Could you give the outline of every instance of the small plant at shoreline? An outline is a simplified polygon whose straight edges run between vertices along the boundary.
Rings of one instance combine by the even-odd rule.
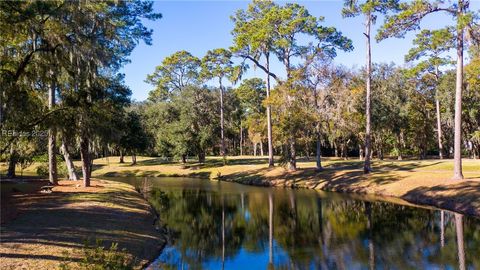
[[[59,268],[62,270],[78,269],[93,270],[128,270],[133,269],[134,261],[127,257],[126,249],[118,250],[118,243],[112,243],[110,247],[106,250],[102,240],[96,239],[93,247],[88,239],[84,242],[83,255],[78,264],[78,266],[72,267],[69,265],[74,261],[71,257],[69,252],[63,251],[64,259]]]

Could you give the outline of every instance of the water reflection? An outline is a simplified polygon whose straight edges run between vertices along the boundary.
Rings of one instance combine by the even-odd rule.
[[[148,198],[160,214],[162,225],[168,229],[169,241],[166,249],[149,269],[347,269],[480,269],[480,220],[445,211],[436,211],[387,203],[356,200],[337,194],[312,191],[250,187],[236,184],[184,179],[151,179],[153,186]]]

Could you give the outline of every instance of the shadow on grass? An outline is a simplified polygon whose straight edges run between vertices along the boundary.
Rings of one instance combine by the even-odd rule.
[[[138,170],[132,170],[116,172],[108,172],[101,175],[101,176],[108,177],[183,177],[202,178],[209,179],[210,177],[210,172],[192,172],[179,174],[175,173],[165,174],[166,173],[161,173],[158,171],[149,170],[149,171],[142,170],[136,169]]]
[[[424,163],[423,164],[421,160],[416,160],[412,162],[411,160],[405,160],[401,161],[395,161],[391,163],[383,163],[379,168],[379,169],[384,170],[394,170],[405,171],[409,171],[422,168],[434,166],[443,163],[443,161],[437,161],[433,163]],[[375,166],[375,161],[374,163],[374,168]]]
[[[439,185],[431,187],[424,187],[424,186],[416,188],[406,193],[403,197],[401,198],[411,202],[435,206],[440,208],[449,209],[454,209],[458,212],[470,215],[475,215],[480,216],[480,181],[463,181],[456,184],[444,185]]]
[[[2,258],[22,258],[52,260],[59,263],[65,258],[60,255],[65,248],[82,248],[86,239],[103,239],[103,244],[107,249],[114,242],[119,244],[119,249],[126,248],[128,252],[141,260],[150,260],[155,254],[151,251],[160,249],[159,233],[154,230],[153,223],[154,219],[144,201],[134,191],[124,192],[106,189],[106,192],[73,192],[69,193],[57,192],[46,194],[39,193],[22,195],[15,198],[18,202],[21,214],[14,220],[2,226],[0,243],[2,244]],[[42,244],[42,252],[32,250],[31,245],[38,245]],[[51,253],[51,255],[39,255],[39,253]],[[13,250],[8,252],[8,246]],[[75,256],[80,254],[70,254]]]
[[[369,175],[364,175],[361,169],[357,169],[355,164],[348,162],[326,166],[323,170],[318,171],[314,168],[301,168],[294,172],[290,172],[278,168],[274,169],[270,168],[263,168],[239,172],[220,177],[221,180],[253,185],[267,186],[298,187],[303,187],[315,189],[320,188],[324,190],[345,192],[362,193],[366,193],[374,186],[381,189],[381,186],[400,180],[399,176],[393,173],[383,171],[379,172],[375,172]],[[278,171],[269,175],[270,170],[276,170]]]

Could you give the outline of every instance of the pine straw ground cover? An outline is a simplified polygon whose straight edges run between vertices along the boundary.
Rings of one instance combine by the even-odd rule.
[[[124,249],[125,258],[129,259],[138,269],[157,256],[163,244],[162,234],[153,227],[154,216],[148,203],[130,185],[104,180],[94,180],[91,187],[87,188],[77,187],[81,182],[67,181],[60,181],[59,186],[53,188],[53,193],[47,194],[38,192],[38,188],[45,183],[34,182],[22,185],[30,185],[29,190],[2,181],[2,213],[7,208],[14,208],[14,213],[2,217],[0,248],[0,269],[58,269],[62,263],[72,269],[76,269],[79,265],[85,252],[85,241],[94,242],[101,239],[106,248],[110,247],[112,243],[118,243],[118,251]],[[13,193],[11,187],[16,187]]]
[[[335,158],[325,158],[323,162],[324,170],[320,172],[315,171],[315,162],[302,160],[298,162],[298,172],[288,172],[282,167],[268,168],[266,158],[242,157],[229,157],[227,165],[223,166],[222,158],[208,158],[205,164],[199,164],[194,161],[184,164],[151,157],[140,157],[136,165],[130,165],[128,157],[123,164],[118,163],[118,156],[95,160],[96,168],[93,175],[120,177],[127,176],[148,177],[171,176],[197,177],[224,180],[246,184],[282,187],[297,187],[333,191],[366,194],[400,198],[409,202],[414,203],[434,206],[470,215],[480,216],[480,160],[463,159],[463,168],[465,179],[461,181],[454,181],[450,180],[453,170],[453,160],[440,160],[436,159],[424,160],[373,160],[373,173],[365,176],[362,172],[363,162],[358,160],[346,160]]]

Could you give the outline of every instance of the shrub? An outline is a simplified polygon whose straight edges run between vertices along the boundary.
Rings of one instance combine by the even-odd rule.
[[[49,170],[48,163],[42,163],[37,167],[36,172],[38,176],[45,177],[49,175]],[[57,173],[59,177],[63,177],[68,178],[68,171],[66,167],[65,163],[61,162],[62,163],[57,163]]]
[[[103,245],[102,240],[97,239],[92,247],[89,240],[85,241],[83,249],[83,255],[79,263],[80,269],[89,270],[128,270],[133,269],[133,261],[129,259],[124,248],[120,252],[118,249],[118,243],[112,243],[110,248],[106,249]],[[74,269],[69,264],[73,261],[70,257],[68,252],[64,252],[65,257],[64,261],[60,265],[60,269],[65,270]],[[76,266],[75,269],[79,269]]]

